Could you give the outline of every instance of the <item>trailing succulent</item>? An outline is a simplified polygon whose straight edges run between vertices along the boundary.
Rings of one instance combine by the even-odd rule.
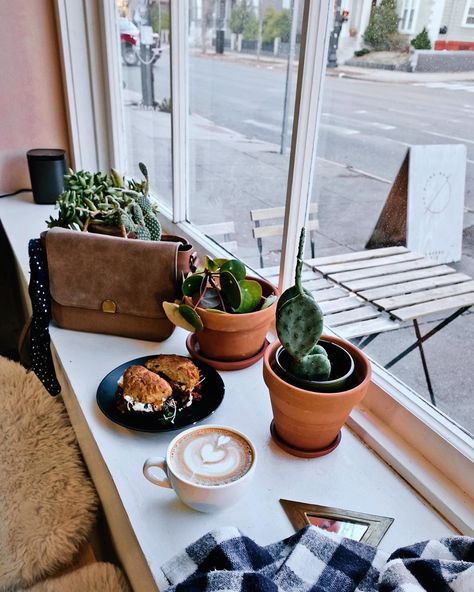
[[[205,308],[216,313],[230,313],[237,314],[253,312],[269,307],[276,299],[275,295],[263,297],[261,284],[254,280],[246,279],[246,269],[244,264],[236,259],[211,259],[207,257],[205,267],[198,269],[184,279],[182,286],[183,301],[177,303],[164,302],[163,307],[168,319],[176,325],[192,332],[200,331],[205,327],[197,311],[198,307]]]
[[[303,288],[301,280],[305,235],[305,231],[303,227],[300,237],[295,276],[295,285],[284,291],[279,300],[276,312],[276,327],[278,336],[283,346],[291,357],[291,367],[287,369],[297,377],[309,380],[328,380],[331,370],[331,364],[324,348],[318,344],[323,330],[323,313],[310,292]]]
[[[59,210],[58,218],[51,217],[47,222],[48,227],[58,226],[78,230],[87,231],[89,226],[118,227],[124,237],[157,241],[161,239],[161,226],[157,216],[157,208],[149,198],[149,178],[146,166],[140,162],[139,167],[144,177],[144,181],[138,181],[133,179],[125,181],[124,177],[116,170],[112,168],[110,175],[85,171],[74,172],[71,168],[65,178],[65,190],[59,197],[56,204]]]

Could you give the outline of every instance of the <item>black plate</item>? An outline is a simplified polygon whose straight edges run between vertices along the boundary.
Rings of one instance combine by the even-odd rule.
[[[134,359],[126,362],[117,367],[104,377],[97,390],[97,404],[106,417],[118,424],[131,429],[150,432],[163,432],[181,429],[204,419],[213,413],[219,406],[223,400],[225,387],[222,378],[213,368],[199,361],[193,360],[194,364],[199,368],[202,379],[200,393],[203,397],[198,401],[194,401],[190,407],[178,412],[173,424],[159,422],[156,416],[152,417],[142,414],[132,415],[119,413],[115,404],[115,396],[117,389],[117,381],[128,367],[132,365],[144,365],[147,360],[156,356],[157,354]]]

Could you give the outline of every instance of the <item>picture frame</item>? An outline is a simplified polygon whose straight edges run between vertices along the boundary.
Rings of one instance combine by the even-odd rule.
[[[310,524],[329,532],[334,532],[341,536],[373,546],[377,546],[393,522],[393,518],[313,504],[306,503],[283,499],[280,499],[280,503],[294,528],[298,530]]]

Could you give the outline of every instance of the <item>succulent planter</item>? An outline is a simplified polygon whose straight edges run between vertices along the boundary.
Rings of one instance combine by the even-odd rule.
[[[320,456],[329,452],[337,446],[340,437],[339,433],[354,406],[358,404],[366,394],[371,378],[370,362],[363,352],[350,343],[336,337],[323,336],[323,345],[327,343],[341,347],[348,352],[354,363],[353,373],[345,378],[346,382],[338,392],[325,392],[301,387],[301,379],[290,376],[281,366],[281,353],[279,365],[276,361],[276,355],[281,346],[279,340],[272,343],[265,352],[263,374],[265,382],[269,390],[274,419],[274,427],[277,442],[288,451],[298,456]],[[348,373],[338,369],[338,361],[333,359],[332,376]],[[330,376],[329,382],[334,379]]]
[[[253,357],[263,349],[268,331],[275,315],[276,301],[267,308],[248,313],[235,314],[218,312],[208,309],[199,307],[195,310],[199,315],[204,326],[203,330],[195,333],[201,354],[209,359],[230,362],[242,361]],[[253,277],[247,277],[256,281],[261,285],[263,296],[267,297],[276,293],[274,286],[266,280]],[[185,302],[191,303],[191,299],[186,297]]]
[[[328,356],[331,361],[331,374],[327,380],[309,380],[298,377],[291,373],[291,359],[288,353],[283,346],[277,349],[275,353],[273,369],[285,381],[297,387],[307,390],[317,392],[337,392],[343,390],[352,378],[355,366],[353,358],[346,348],[331,341],[320,339],[317,343],[326,350]]]

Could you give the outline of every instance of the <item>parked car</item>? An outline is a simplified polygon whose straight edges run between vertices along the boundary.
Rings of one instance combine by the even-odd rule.
[[[138,27],[130,20],[121,17],[119,19],[119,23],[122,59],[127,66],[134,66],[139,64],[140,60],[140,35]],[[152,54],[153,52],[152,63],[153,65],[161,55],[160,42],[160,38],[158,34],[154,32],[153,37]]]

